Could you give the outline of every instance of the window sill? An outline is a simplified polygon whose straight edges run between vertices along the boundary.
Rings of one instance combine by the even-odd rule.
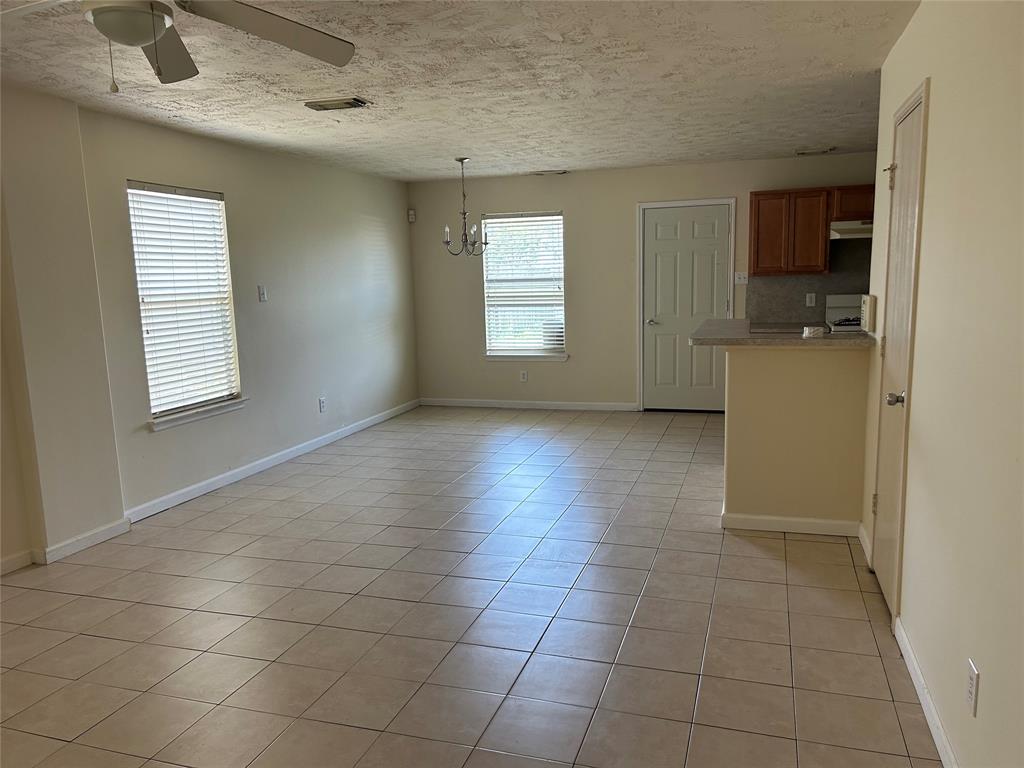
[[[558,353],[524,353],[520,354],[514,353],[485,353],[484,358],[489,361],[546,362],[563,362],[569,359],[569,355],[563,351]]]
[[[236,398],[168,415],[155,417],[148,422],[150,431],[155,432],[193,422],[240,409],[248,402],[248,398],[240,396]]]

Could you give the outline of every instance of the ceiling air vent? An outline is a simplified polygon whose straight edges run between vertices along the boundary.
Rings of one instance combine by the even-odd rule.
[[[366,108],[373,103],[360,97],[345,98],[318,100],[305,102],[306,107],[315,111],[325,111]]]

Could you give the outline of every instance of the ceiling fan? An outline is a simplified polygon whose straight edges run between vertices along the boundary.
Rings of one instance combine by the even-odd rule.
[[[345,66],[352,57],[355,49],[352,43],[338,37],[243,2],[232,0],[142,0],[82,0],[81,5],[87,19],[105,36],[113,42],[142,49],[161,83],[174,83],[196,76],[199,70],[174,26],[174,8],[223,24],[339,67]],[[51,7],[68,0],[39,0],[3,10],[3,16],[20,15]]]

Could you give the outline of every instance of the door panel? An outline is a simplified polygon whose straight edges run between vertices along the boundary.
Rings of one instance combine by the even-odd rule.
[[[793,245],[789,265],[789,272],[823,272],[827,270],[828,239],[828,212],[829,192],[824,190],[792,192],[792,219]]]
[[[872,562],[883,593],[894,617],[898,615],[902,553],[903,513],[908,409],[910,405],[912,349],[924,133],[923,104],[919,103],[896,125],[894,141],[894,160],[896,171],[891,199],[889,241],[884,320],[884,355],[881,362],[881,394],[883,401],[880,407],[876,481],[877,511],[874,523]],[[905,403],[889,406],[883,400],[889,392],[904,395]]]
[[[785,272],[787,267],[787,255],[790,239],[790,198],[787,192],[775,193],[752,193],[750,218],[751,236],[751,261],[748,272],[753,275],[781,274]]]
[[[643,390],[644,406],[648,408],[720,410],[724,408],[724,352],[715,348],[689,347],[689,335],[706,319],[727,317],[731,275],[729,261],[729,205],[708,205],[644,210],[643,271]]]

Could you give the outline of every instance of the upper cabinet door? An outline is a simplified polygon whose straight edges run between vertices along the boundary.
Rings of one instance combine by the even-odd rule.
[[[786,192],[751,193],[750,236],[750,260],[749,271],[751,275],[762,275],[781,274],[786,272],[791,240],[790,194]]]
[[[873,219],[874,185],[863,185],[861,186],[838,187],[832,190],[832,205],[831,220],[836,221],[858,221]]]
[[[825,272],[828,268],[829,219],[829,190],[812,190],[791,192],[792,246],[788,268],[788,272],[808,273]]]

